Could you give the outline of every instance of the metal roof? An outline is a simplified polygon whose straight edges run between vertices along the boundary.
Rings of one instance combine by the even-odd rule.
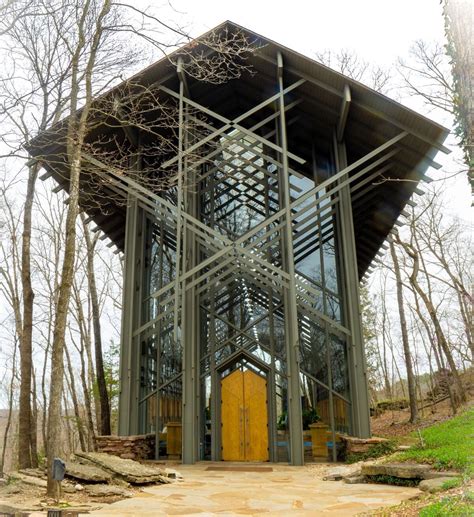
[[[213,84],[188,79],[193,100],[229,118],[234,117],[269,97],[276,91],[277,52],[283,55],[285,83],[290,84],[300,78],[307,80],[297,90],[298,105],[292,111],[294,122],[289,119],[288,136],[289,149],[305,159],[311,160],[311,143],[316,142],[322,148],[331,149],[334,130],[338,123],[345,87],[350,87],[351,99],[344,136],[349,164],[353,162],[403,131],[409,134],[398,144],[399,153],[391,159],[390,177],[396,181],[382,181],[372,185],[369,193],[353,198],[353,213],[359,271],[359,277],[363,276],[429,166],[438,166],[432,161],[438,151],[449,152],[442,144],[449,132],[446,128],[385,96],[309,58],[227,20],[210,32],[241,30],[259,48],[247,59],[254,72],[223,84]],[[125,205],[113,202],[113,196],[108,196],[108,187],[98,179],[88,177],[81,180],[81,204],[98,226],[119,249],[123,250],[125,227]],[[29,147],[30,154],[40,159],[50,175],[66,190],[68,189],[68,170],[65,158],[65,140],[59,137],[66,124],[63,120],[54,128],[36,137]],[[179,50],[148,67],[127,81],[131,83],[147,85],[157,82],[177,91],[178,82],[173,57],[179,54]],[[99,119],[88,137],[90,141],[106,135],[113,138],[116,145],[132,152],[125,130]],[[120,92],[123,83],[101,96],[97,102]],[[191,49],[200,48],[198,43],[207,33],[186,46]],[[302,166],[302,173],[311,173]]]

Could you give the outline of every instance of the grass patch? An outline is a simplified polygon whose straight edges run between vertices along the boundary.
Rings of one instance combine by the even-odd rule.
[[[391,485],[400,486],[413,487],[418,486],[421,481],[421,478],[409,478],[411,479],[404,478],[400,478],[388,475],[372,475],[370,476],[366,476],[369,482],[379,484],[387,484]]]
[[[425,507],[420,510],[419,517],[470,517],[474,516],[474,495],[472,493],[462,496],[456,496],[446,497],[430,505]]]
[[[436,468],[440,470],[449,469],[456,469],[464,472],[470,477],[474,476],[474,471],[473,452],[472,445],[474,437],[474,406],[463,413],[449,420],[421,430],[421,434],[424,442],[424,448],[420,443],[409,450],[395,454],[396,459],[403,461],[413,461],[432,464]]]
[[[355,463],[359,461],[363,461],[376,458],[393,453],[396,448],[395,442],[391,441],[387,441],[376,444],[370,447],[367,452],[363,453],[349,454],[346,458],[346,463]]]
[[[456,477],[444,482],[441,486],[442,490],[447,490],[460,487],[463,483],[463,479],[460,477]]]

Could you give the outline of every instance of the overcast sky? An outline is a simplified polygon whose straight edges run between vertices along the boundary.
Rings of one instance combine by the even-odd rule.
[[[184,17],[191,23],[196,35],[226,20],[230,20],[304,54],[311,55],[319,49],[329,47],[349,47],[354,49],[364,57],[380,64],[389,64],[399,55],[405,53],[412,40],[443,38],[443,19],[439,0],[400,0],[396,1],[366,0],[242,0],[234,1],[202,0],[174,0],[170,3],[180,12],[186,13]]]

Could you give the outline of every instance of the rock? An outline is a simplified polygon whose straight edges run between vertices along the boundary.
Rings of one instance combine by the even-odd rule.
[[[24,483],[42,488],[47,488],[47,481],[43,479],[41,479],[31,476],[26,475],[19,472],[15,472],[11,474],[12,477],[17,479],[23,482]]]
[[[440,478],[452,478],[459,477],[460,473],[453,471],[442,471],[428,470],[424,475],[424,479],[426,480]]]
[[[444,483],[453,479],[452,477],[441,477],[437,478],[431,479],[426,479],[420,482],[419,489],[426,492],[435,493],[443,490],[443,485]]]
[[[13,506],[9,504],[3,504],[3,502],[0,502],[0,515],[3,516],[9,516],[14,515],[12,516],[21,515],[25,515],[23,511],[24,509],[21,507]]]
[[[2,486],[6,486],[8,483],[8,479],[3,477],[0,477],[0,487]]]
[[[399,445],[396,447],[396,451],[406,451],[411,449],[413,447],[409,445]]]
[[[168,478],[172,479],[181,480],[183,479],[183,477],[180,472],[176,471],[175,469],[165,468],[165,474]]]
[[[124,459],[111,455],[103,453],[88,453],[80,452],[75,455],[90,462],[128,482],[134,484],[142,484],[164,482],[163,480],[166,479],[166,473],[159,469],[143,465],[138,462],[128,459]]]
[[[368,452],[371,447],[378,444],[387,442],[390,440],[383,438],[376,437],[368,438],[357,438],[345,435],[341,435],[340,438],[344,442],[347,455],[348,454],[353,454],[364,453]]]
[[[424,479],[424,475],[430,470],[430,466],[426,465],[409,463],[364,463],[361,468],[361,473],[366,476],[370,476],[383,475],[406,479]]]
[[[25,475],[37,478],[46,479],[47,477],[46,471],[45,469],[37,468],[29,468],[25,469],[19,469],[18,472]]]
[[[75,486],[74,484],[74,489],[77,491],[82,491],[84,490],[84,486],[78,483]]]
[[[108,482],[112,480],[112,475],[107,471],[94,465],[88,465],[75,462],[66,462],[66,477],[70,477],[79,480],[89,482]]]
[[[22,492],[21,486],[18,485],[20,484],[9,484],[11,485],[7,485],[2,493],[12,495],[18,494]],[[1,516],[1,511],[0,514]]]
[[[348,484],[355,484],[366,483],[367,481],[366,477],[362,475],[354,475],[356,476],[351,476],[345,477],[344,476],[343,481]]]
[[[61,491],[65,493],[75,493],[76,491],[74,485],[62,482],[61,485]]]
[[[96,497],[118,496],[123,497],[132,497],[133,493],[130,491],[118,486],[101,484],[95,484],[87,487],[86,491],[91,497]]]
[[[360,466],[350,465],[348,466],[341,466],[335,467],[328,471],[322,480],[329,481],[337,481],[347,477],[353,476],[360,473]]]
[[[110,435],[98,436],[95,438],[95,442],[97,451],[118,456],[125,459],[142,460],[153,459],[155,454],[155,442],[156,438],[155,434],[147,434],[145,435],[119,436]]]

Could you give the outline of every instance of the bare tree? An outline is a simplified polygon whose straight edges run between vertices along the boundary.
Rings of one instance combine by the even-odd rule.
[[[415,422],[419,419],[417,405],[416,388],[412,357],[408,336],[408,332],[404,306],[403,289],[403,285],[398,258],[393,240],[390,238],[389,243],[391,256],[395,275],[397,292],[397,302],[400,322],[400,326],[405,363],[407,376],[408,389],[410,408],[410,422]]]
[[[22,1],[11,1],[1,7],[0,33],[3,37],[3,45],[7,44],[11,63],[4,68],[0,89],[0,116],[3,122],[10,130],[2,133],[1,140],[8,152],[7,157],[11,159],[27,158],[21,148],[22,144],[28,144],[35,133],[45,130],[48,125],[59,120],[63,106],[63,80],[51,81],[51,77],[64,77],[67,73],[67,69],[58,50],[60,36],[47,17],[32,17],[34,2]],[[19,410],[19,442],[18,457],[20,469],[37,465],[36,442],[36,424],[32,416],[32,353],[34,296],[31,274],[31,246],[32,214],[36,183],[40,167],[39,163],[29,163],[28,168],[28,176],[23,211],[21,249],[21,259],[18,265],[21,287],[19,294],[21,302],[21,314],[17,321],[17,332],[20,344],[20,372],[21,376]]]
[[[344,75],[362,83],[379,92],[386,94],[390,91],[392,77],[390,71],[380,66],[371,64],[363,59],[352,50],[348,49],[340,49],[336,51],[326,49],[316,53],[316,59],[323,64],[338,71]]]
[[[397,243],[401,246],[412,261],[412,270],[409,277],[409,281],[415,292],[419,295],[425,306],[432,321],[437,342],[443,351],[451,370],[460,400],[465,400],[465,391],[460,378],[458,372],[454,359],[441,324],[439,315],[434,303],[427,292],[423,288],[420,283],[418,277],[420,270],[420,252],[412,242],[403,242],[397,234],[396,239]],[[414,222],[410,223],[413,227]]]
[[[98,238],[98,234],[92,238],[89,229],[85,223],[85,216],[81,214],[82,227],[87,251],[87,276],[91,303],[93,327],[95,352],[95,365],[100,407],[100,435],[111,435],[110,411],[110,407],[103,362],[102,341],[100,319],[100,310],[96,282],[94,266],[94,256]]]

